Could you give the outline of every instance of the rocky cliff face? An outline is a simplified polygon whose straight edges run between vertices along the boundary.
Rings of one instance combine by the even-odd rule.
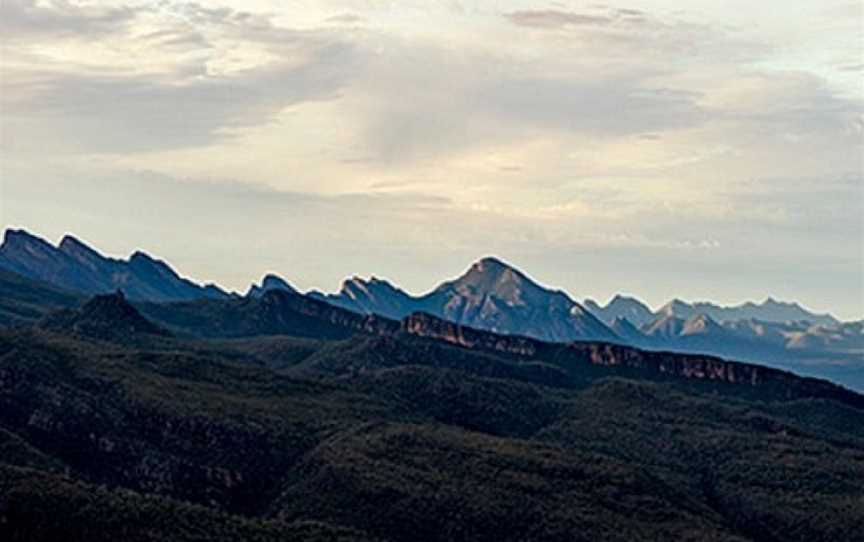
[[[415,314],[403,320],[401,328],[404,333],[442,341],[468,348],[504,354],[526,359],[545,361],[553,360],[568,371],[578,372],[583,365],[639,372],[651,378],[673,378],[765,389],[786,399],[803,398],[829,398],[864,408],[864,397],[826,381],[800,377],[791,373],[754,364],[729,361],[716,357],[703,355],[648,351],[613,343],[576,341],[566,344],[548,343],[524,337],[500,335],[448,322],[426,314]]]
[[[261,311],[271,317],[277,318],[288,313],[296,314],[314,321],[345,329],[352,332],[388,335],[396,333],[399,328],[398,322],[373,314],[363,315],[333,306],[327,303],[304,296],[277,290],[266,292],[260,301]]]
[[[440,340],[468,348],[485,350],[510,354],[527,357],[534,357],[538,351],[538,341],[529,338],[516,336],[507,336],[491,333],[460,325],[422,313],[417,313],[403,320],[401,324],[401,330],[412,335]]]

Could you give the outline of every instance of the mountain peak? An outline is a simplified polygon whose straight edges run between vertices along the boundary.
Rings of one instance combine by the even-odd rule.
[[[269,291],[283,291],[291,293],[297,293],[296,289],[294,288],[286,281],[279,276],[273,273],[268,273],[263,278],[260,285],[251,285],[247,293],[247,297],[259,298]]]
[[[512,266],[495,257],[489,256],[482,258],[471,266],[479,271],[489,271],[514,269]]]
[[[129,262],[133,262],[162,263],[148,254],[142,251],[136,250],[130,257]]]
[[[4,233],[4,243],[16,241],[16,240],[28,237],[34,237],[25,230],[19,229],[7,228]]]
[[[622,307],[634,308],[648,312],[651,312],[646,305],[635,297],[622,295],[623,294],[616,294],[610,301],[607,306],[607,308]]]
[[[94,250],[87,245],[82,241],[72,235],[68,234],[62,238],[58,248],[62,249],[66,249],[77,248],[81,249]]]
[[[54,331],[78,334],[102,340],[119,340],[123,341],[140,334],[160,336],[170,336],[170,333],[143,317],[136,308],[129,303],[121,289],[114,293],[94,296],[79,309],[62,311],[49,316],[41,323],[41,327]]]
[[[53,249],[54,248],[50,243],[43,239],[30,233],[23,229],[10,229],[5,230],[3,244],[2,248],[7,249],[14,247],[33,246],[37,246],[48,249]]]
[[[262,280],[262,286],[266,287],[271,286],[279,286],[288,289],[292,289],[286,281],[277,275],[271,273],[264,276]]]
[[[546,294],[551,293],[532,281],[521,272],[496,257],[486,257],[471,265],[465,274],[453,281],[442,284],[439,290],[452,290],[466,296],[479,298],[489,296],[497,298],[509,304],[523,304],[527,301],[526,296],[531,297],[542,293]]]
[[[481,259],[474,263],[463,277],[471,275],[488,277],[497,280],[506,279],[517,281],[523,281],[535,285],[535,283],[514,266],[509,264],[498,258],[489,256]]]
[[[613,325],[616,320],[620,317],[626,318],[629,323],[634,324],[637,328],[654,320],[656,316],[644,303],[633,297],[620,294],[616,294],[608,303],[604,308],[592,300],[586,300],[584,304],[587,309],[595,316],[608,325]]]
[[[93,269],[108,262],[107,258],[85,243],[71,235],[65,235],[58,246],[58,250],[80,263],[85,265],[91,269]]]

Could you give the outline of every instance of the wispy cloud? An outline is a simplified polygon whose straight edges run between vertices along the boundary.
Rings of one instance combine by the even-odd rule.
[[[543,28],[560,28],[572,26],[604,26],[612,24],[615,20],[613,16],[570,12],[549,9],[545,10],[522,10],[504,14],[513,23],[520,26]]]

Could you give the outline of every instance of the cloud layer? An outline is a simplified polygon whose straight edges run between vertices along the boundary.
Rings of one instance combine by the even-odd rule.
[[[168,0],[83,2],[11,0],[0,4],[0,103],[2,107],[0,213],[3,222],[45,231],[82,230],[117,248],[170,228],[185,229],[189,239],[234,239],[232,245],[260,247],[241,261],[286,274],[322,288],[335,281],[321,261],[338,257],[353,262],[340,272],[372,270],[372,263],[393,262],[386,271],[418,289],[475,256],[492,252],[522,260],[581,295],[603,296],[625,288],[660,301],[667,294],[739,300],[789,286],[789,297],[811,296],[811,305],[853,316],[864,312],[862,194],[864,130],[857,29],[848,4],[821,6],[766,2],[744,15],[740,5],[697,2],[684,11],[670,1],[588,7],[559,3],[550,7],[519,0],[503,2],[390,3],[369,1],[201,3]],[[239,288],[259,270],[228,269],[227,258],[212,261],[202,252],[195,272]],[[43,193],[64,194],[64,209],[48,210]],[[166,232],[153,241],[183,255]],[[135,226],[107,227],[135,215]],[[299,254],[319,267],[298,265]]]

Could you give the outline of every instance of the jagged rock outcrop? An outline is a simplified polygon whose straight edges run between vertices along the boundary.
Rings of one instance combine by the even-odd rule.
[[[457,324],[423,313],[416,313],[403,320],[401,326],[403,332],[413,335],[440,340],[468,348],[474,348],[528,357],[536,356],[538,341],[525,337],[500,335]]]
[[[830,398],[859,407],[864,406],[864,397],[822,380],[801,377],[788,372],[759,365],[725,360],[714,356],[643,350],[620,344],[591,341],[578,341],[565,344],[548,343],[525,337],[501,335],[458,325],[426,314],[415,314],[403,320],[401,328],[404,333],[446,342],[467,348],[515,356],[522,359],[542,361],[555,360],[558,365],[577,375],[584,365],[639,372],[650,378],[671,378],[710,382],[736,386],[763,387],[771,393],[788,399],[803,398]]]

